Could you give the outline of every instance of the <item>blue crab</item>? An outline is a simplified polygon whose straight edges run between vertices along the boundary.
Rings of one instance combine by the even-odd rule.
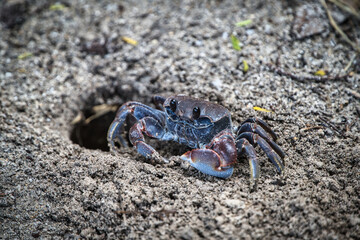
[[[117,142],[122,146],[127,147],[127,142],[122,136],[127,119],[131,117],[133,124],[129,131],[129,139],[131,143],[139,153],[147,158],[156,158],[167,162],[167,160],[161,157],[155,149],[145,142],[144,134],[150,137],[165,141],[173,140],[188,146],[193,149],[183,154],[180,159],[187,161],[200,172],[221,178],[229,178],[233,173],[235,163],[239,155],[246,155],[249,160],[251,178],[256,181],[259,177],[259,165],[254,147],[258,144],[266,154],[268,158],[274,165],[280,175],[283,171],[285,154],[275,142],[277,136],[264,121],[258,118],[249,118],[242,123],[234,133],[233,130],[230,112],[224,107],[220,105],[206,101],[197,99],[182,95],[176,95],[165,98],[157,95],[153,98],[155,105],[160,109],[155,109],[138,102],[127,102],[118,110],[117,114],[108,131],[108,141],[111,149],[116,150],[115,142]]]

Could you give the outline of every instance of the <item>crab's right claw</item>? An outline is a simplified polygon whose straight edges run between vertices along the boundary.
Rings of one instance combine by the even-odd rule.
[[[230,177],[233,173],[233,167],[231,166],[227,166],[225,167],[221,166],[221,159],[218,153],[210,149],[194,149],[196,150],[189,151],[185,153],[181,156],[181,159],[189,162],[191,166],[206,174],[225,179]]]
[[[128,145],[127,143],[121,135],[121,134],[123,131],[125,119],[119,118],[121,119],[115,118],[115,119],[110,126],[108,131],[107,138],[109,145],[109,146],[112,151],[116,151],[115,142],[117,142],[123,147],[127,147]]]

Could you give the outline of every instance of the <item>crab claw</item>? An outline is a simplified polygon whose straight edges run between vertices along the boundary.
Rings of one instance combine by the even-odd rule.
[[[115,150],[115,142],[117,142],[121,144],[121,146],[126,147],[129,145],[127,143],[121,135],[122,130],[124,123],[125,120],[119,119],[121,120],[115,119],[109,128],[107,138],[108,142],[110,146],[111,150]]]
[[[195,167],[197,169],[201,172],[206,174],[225,179],[230,177],[233,173],[233,167],[231,166],[221,166],[221,158],[219,154],[214,151],[210,149],[194,149],[196,150],[189,151],[185,153],[181,156],[181,159],[189,162],[191,166]]]

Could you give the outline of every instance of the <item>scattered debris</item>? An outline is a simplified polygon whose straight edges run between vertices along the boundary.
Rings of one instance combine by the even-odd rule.
[[[30,52],[26,52],[21,54],[17,57],[20,61],[21,60],[25,59],[32,56],[34,55]]]
[[[135,46],[139,43],[137,41],[131,38],[125,36],[124,35],[121,39],[125,42],[131,45]]]
[[[330,23],[334,29],[338,32],[347,43],[351,45],[353,49],[360,53],[360,46],[359,46],[354,42],[349,39],[349,38],[338,25],[334,19],[327,5],[325,0],[320,0],[321,3],[325,9],[327,13]]]
[[[360,14],[359,10],[360,6],[360,1],[356,0],[328,0],[338,6],[340,8],[356,17],[358,19],[360,19]]]
[[[350,131],[353,126],[354,126],[357,121],[355,120],[350,123],[345,125],[345,130],[346,132]]]
[[[234,49],[238,51],[242,50],[241,49],[240,44],[240,42],[236,36],[232,34],[230,37],[231,39],[231,41],[233,48]]]
[[[67,8],[64,4],[60,3],[56,3],[52,5],[49,7],[50,10],[55,11],[62,11],[66,9]]]
[[[314,75],[317,76],[325,76],[325,74],[326,74],[324,70],[319,70],[315,72]]]
[[[324,129],[324,126],[310,126],[300,129],[300,131],[306,131],[316,129]]]
[[[272,64],[266,64],[266,65],[269,69],[269,71],[279,74],[279,75],[288,77],[292,79],[300,82],[313,81],[317,82],[322,83],[329,81],[347,81],[350,76],[351,78],[351,74],[342,75],[336,76],[307,76],[297,75],[287,71],[283,69]]]
[[[243,27],[251,24],[252,22],[252,20],[250,19],[246,19],[248,20],[241,21],[236,23],[236,26],[239,27]]]
[[[325,117],[321,116],[319,116],[319,118],[324,126],[328,128],[331,128],[332,129],[339,134],[339,135],[344,136],[342,131],[338,129],[338,127],[334,125],[334,124],[330,122],[330,120]]]
[[[256,106],[252,108],[256,111],[264,112],[268,112],[275,113],[273,111],[262,108]]]
[[[359,93],[354,90],[347,88],[345,88],[346,92],[347,92],[353,95],[355,98],[360,99],[360,93]]]
[[[243,72],[246,73],[248,71],[249,67],[246,60],[243,60]]]
[[[119,106],[115,105],[102,104],[93,107],[92,110],[94,113],[94,115],[92,115],[89,117],[85,119],[84,124],[88,124],[93,120],[101,117],[109,113],[110,112],[116,112]]]
[[[353,64],[356,63],[356,59],[357,55],[355,54],[354,54],[347,65],[344,69],[344,72],[348,72],[348,71]],[[356,69],[355,70],[356,72]]]

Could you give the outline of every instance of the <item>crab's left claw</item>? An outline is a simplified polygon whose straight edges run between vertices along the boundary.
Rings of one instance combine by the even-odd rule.
[[[128,115],[131,114],[128,108],[125,108],[128,106],[123,106],[119,111],[116,117],[110,126],[108,131],[107,138],[111,150],[115,150],[115,142],[117,142],[123,147],[128,147],[128,145],[124,138],[121,135],[124,130],[124,126]]]
[[[115,120],[111,125],[108,131],[108,134],[107,139],[111,148],[111,150],[114,150],[115,148],[115,142],[119,142],[123,147],[127,147],[128,145],[127,143],[121,135],[122,130],[121,128],[123,127],[121,121]]]
[[[217,154],[214,150],[208,149],[194,149],[196,150],[189,151],[182,155],[181,159],[189,162],[191,166],[206,174],[221,178],[229,178],[233,173],[233,167],[231,166],[221,166],[221,158],[218,153]]]

